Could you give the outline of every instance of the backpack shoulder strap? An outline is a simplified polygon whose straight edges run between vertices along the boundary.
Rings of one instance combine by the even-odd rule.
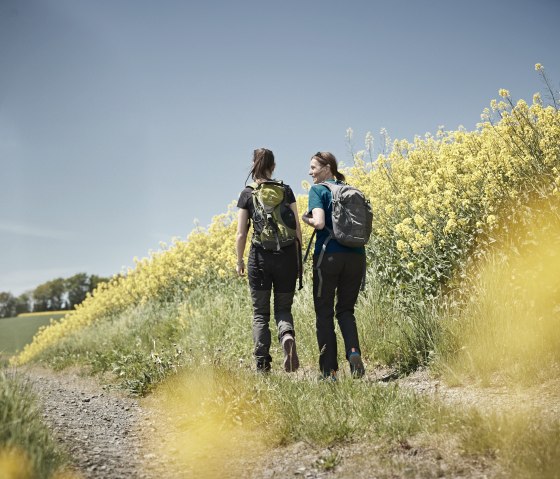
[[[318,184],[326,187],[328,191],[329,190],[331,194],[332,200],[334,200],[337,192],[338,192],[343,185],[335,183],[333,183],[325,181]]]
[[[333,193],[342,187],[347,185],[344,183],[334,183],[326,181],[320,183],[318,184],[324,186],[328,189]]]
[[[261,182],[260,184],[263,185],[269,185],[282,186],[283,188],[284,184],[283,181],[274,179],[269,179],[271,180],[266,180]]]

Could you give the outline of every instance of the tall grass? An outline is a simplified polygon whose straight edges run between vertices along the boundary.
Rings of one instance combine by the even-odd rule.
[[[467,416],[459,432],[464,453],[472,455],[484,456],[497,459],[503,465],[506,472],[505,476],[514,478],[555,479],[560,477],[560,424],[559,418],[548,420],[536,413],[519,412],[514,409],[506,414],[482,414],[471,411]]]
[[[557,202],[544,202],[545,210],[524,225],[511,226],[507,241],[485,258],[474,272],[470,285],[470,295],[461,308],[453,308],[441,317],[445,332],[438,346],[447,369],[456,377],[473,377],[488,383],[497,379],[506,384],[537,384],[549,378],[557,378],[560,365],[560,263],[560,212]]]
[[[548,365],[560,362],[560,334],[557,294],[559,290],[557,244],[533,232],[543,229],[531,227],[531,236],[518,235],[526,247],[517,246],[495,251],[478,270],[470,286],[470,295],[455,302],[453,294],[442,302],[425,301],[420,297],[404,306],[391,296],[370,271],[365,292],[360,294],[356,309],[357,324],[366,366],[387,365],[404,374],[426,365],[437,364],[439,371],[453,370],[455,375],[490,377],[498,370],[510,377],[523,375],[534,383],[547,371],[556,371]],[[109,373],[112,381],[137,394],[145,394],[169,374],[186,365],[217,364],[253,368],[251,326],[252,310],[248,288],[244,280],[213,280],[192,289],[183,297],[164,303],[152,302],[136,306],[70,335],[43,353],[41,358],[56,368],[78,363],[87,366],[95,373]],[[296,293],[293,310],[298,350],[302,364],[314,371],[318,359],[311,282],[307,279],[302,290]],[[273,340],[273,367],[279,367],[282,354]],[[339,351],[341,368],[346,367],[343,351]],[[559,230],[546,230],[555,238],[560,237]],[[274,339],[274,322],[271,318],[271,327]]]
[[[248,288],[244,280],[226,281],[215,280],[193,289],[185,296],[166,303],[152,302],[135,307],[69,335],[41,354],[40,359],[59,369],[75,363],[90,368],[92,373],[105,373],[107,379],[136,394],[144,394],[168,375],[185,365],[216,364],[253,368],[252,348],[252,307]],[[438,327],[428,312],[420,308],[414,313],[402,310],[398,303],[389,301],[374,276],[370,275],[365,293],[360,295],[356,311],[358,329],[362,343],[362,352],[367,365],[390,364],[403,373],[429,361],[430,355],[423,352],[433,350],[437,341]],[[298,351],[303,366],[318,371],[318,352],[316,340],[311,280],[305,280],[303,289],[296,293],[293,310]],[[282,352],[274,338],[272,348],[273,367],[280,368]],[[344,352],[340,351],[340,365],[347,369]],[[274,321],[271,317],[272,338],[276,337]]]
[[[41,420],[40,410],[29,386],[14,374],[0,371],[0,477],[29,479],[47,479],[63,473],[62,468],[66,463],[66,459],[51,438],[48,430]]]

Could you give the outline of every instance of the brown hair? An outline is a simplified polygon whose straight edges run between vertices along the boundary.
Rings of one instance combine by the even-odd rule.
[[[318,152],[312,156],[312,159],[316,159],[322,166],[330,166],[330,170],[334,177],[339,181],[344,182],[345,180],[345,175],[338,171],[338,166],[337,161],[335,157],[332,153],[328,152]]]
[[[268,179],[267,177],[273,170],[275,166],[274,154],[271,150],[264,148],[254,149],[253,156],[253,164],[249,174],[254,180],[261,179]]]

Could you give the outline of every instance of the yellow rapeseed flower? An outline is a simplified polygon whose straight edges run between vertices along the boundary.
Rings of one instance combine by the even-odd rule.
[[[417,213],[414,217],[414,221],[416,225],[418,228],[422,228],[426,225],[426,221],[421,215]]]
[[[542,103],[542,101],[541,94],[537,92],[533,96],[533,103],[536,104],[541,105]]]
[[[402,240],[397,240],[396,245],[396,247],[399,252],[403,252],[407,250],[407,243],[406,243]]]

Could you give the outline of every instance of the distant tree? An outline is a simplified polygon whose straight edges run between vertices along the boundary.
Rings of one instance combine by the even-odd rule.
[[[79,273],[65,280],[65,285],[67,294],[66,299],[66,309],[73,309],[76,305],[81,303],[85,298],[88,291],[89,293],[90,283],[90,277],[85,273]]]
[[[66,295],[65,280],[62,278],[58,278],[39,285],[33,292],[33,310],[37,312],[46,311],[51,311],[60,310],[64,308],[66,304]]]
[[[64,309],[66,304],[66,293],[65,280],[62,278],[58,278],[49,282],[50,286],[51,295],[49,307],[51,311]]]
[[[0,318],[12,317],[16,315],[16,304],[17,302],[15,297],[9,292],[0,292]]]
[[[89,275],[85,273],[80,273],[65,279],[61,278],[57,278],[39,285],[34,290],[24,293],[16,298],[11,293],[7,292],[0,293],[0,317],[8,317],[32,311],[37,312],[72,309],[86,298],[87,293],[91,293],[100,283],[109,281],[109,278],[102,277],[97,275]]]
[[[100,283],[107,282],[111,279],[110,278],[98,276],[96,275],[91,275],[90,278],[90,287],[89,292],[91,293]]]
[[[85,273],[79,273],[65,280],[66,294],[67,292],[66,301],[66,309],[72,309],[85,300],[87,293],[91,293],[97,287],[99,283],[108,281],[108,278],[104,278],[96,275],[88,275]]]
[[[36,287],[32,292],[33,310],[35,312],[47,311],[48,309],[50,297],[50,288],[48,283],[43,283]]]
[[[16,315],[30,312],[33,311],[31,298],[32,292],[26,292],[19,295],[16,299]]]

